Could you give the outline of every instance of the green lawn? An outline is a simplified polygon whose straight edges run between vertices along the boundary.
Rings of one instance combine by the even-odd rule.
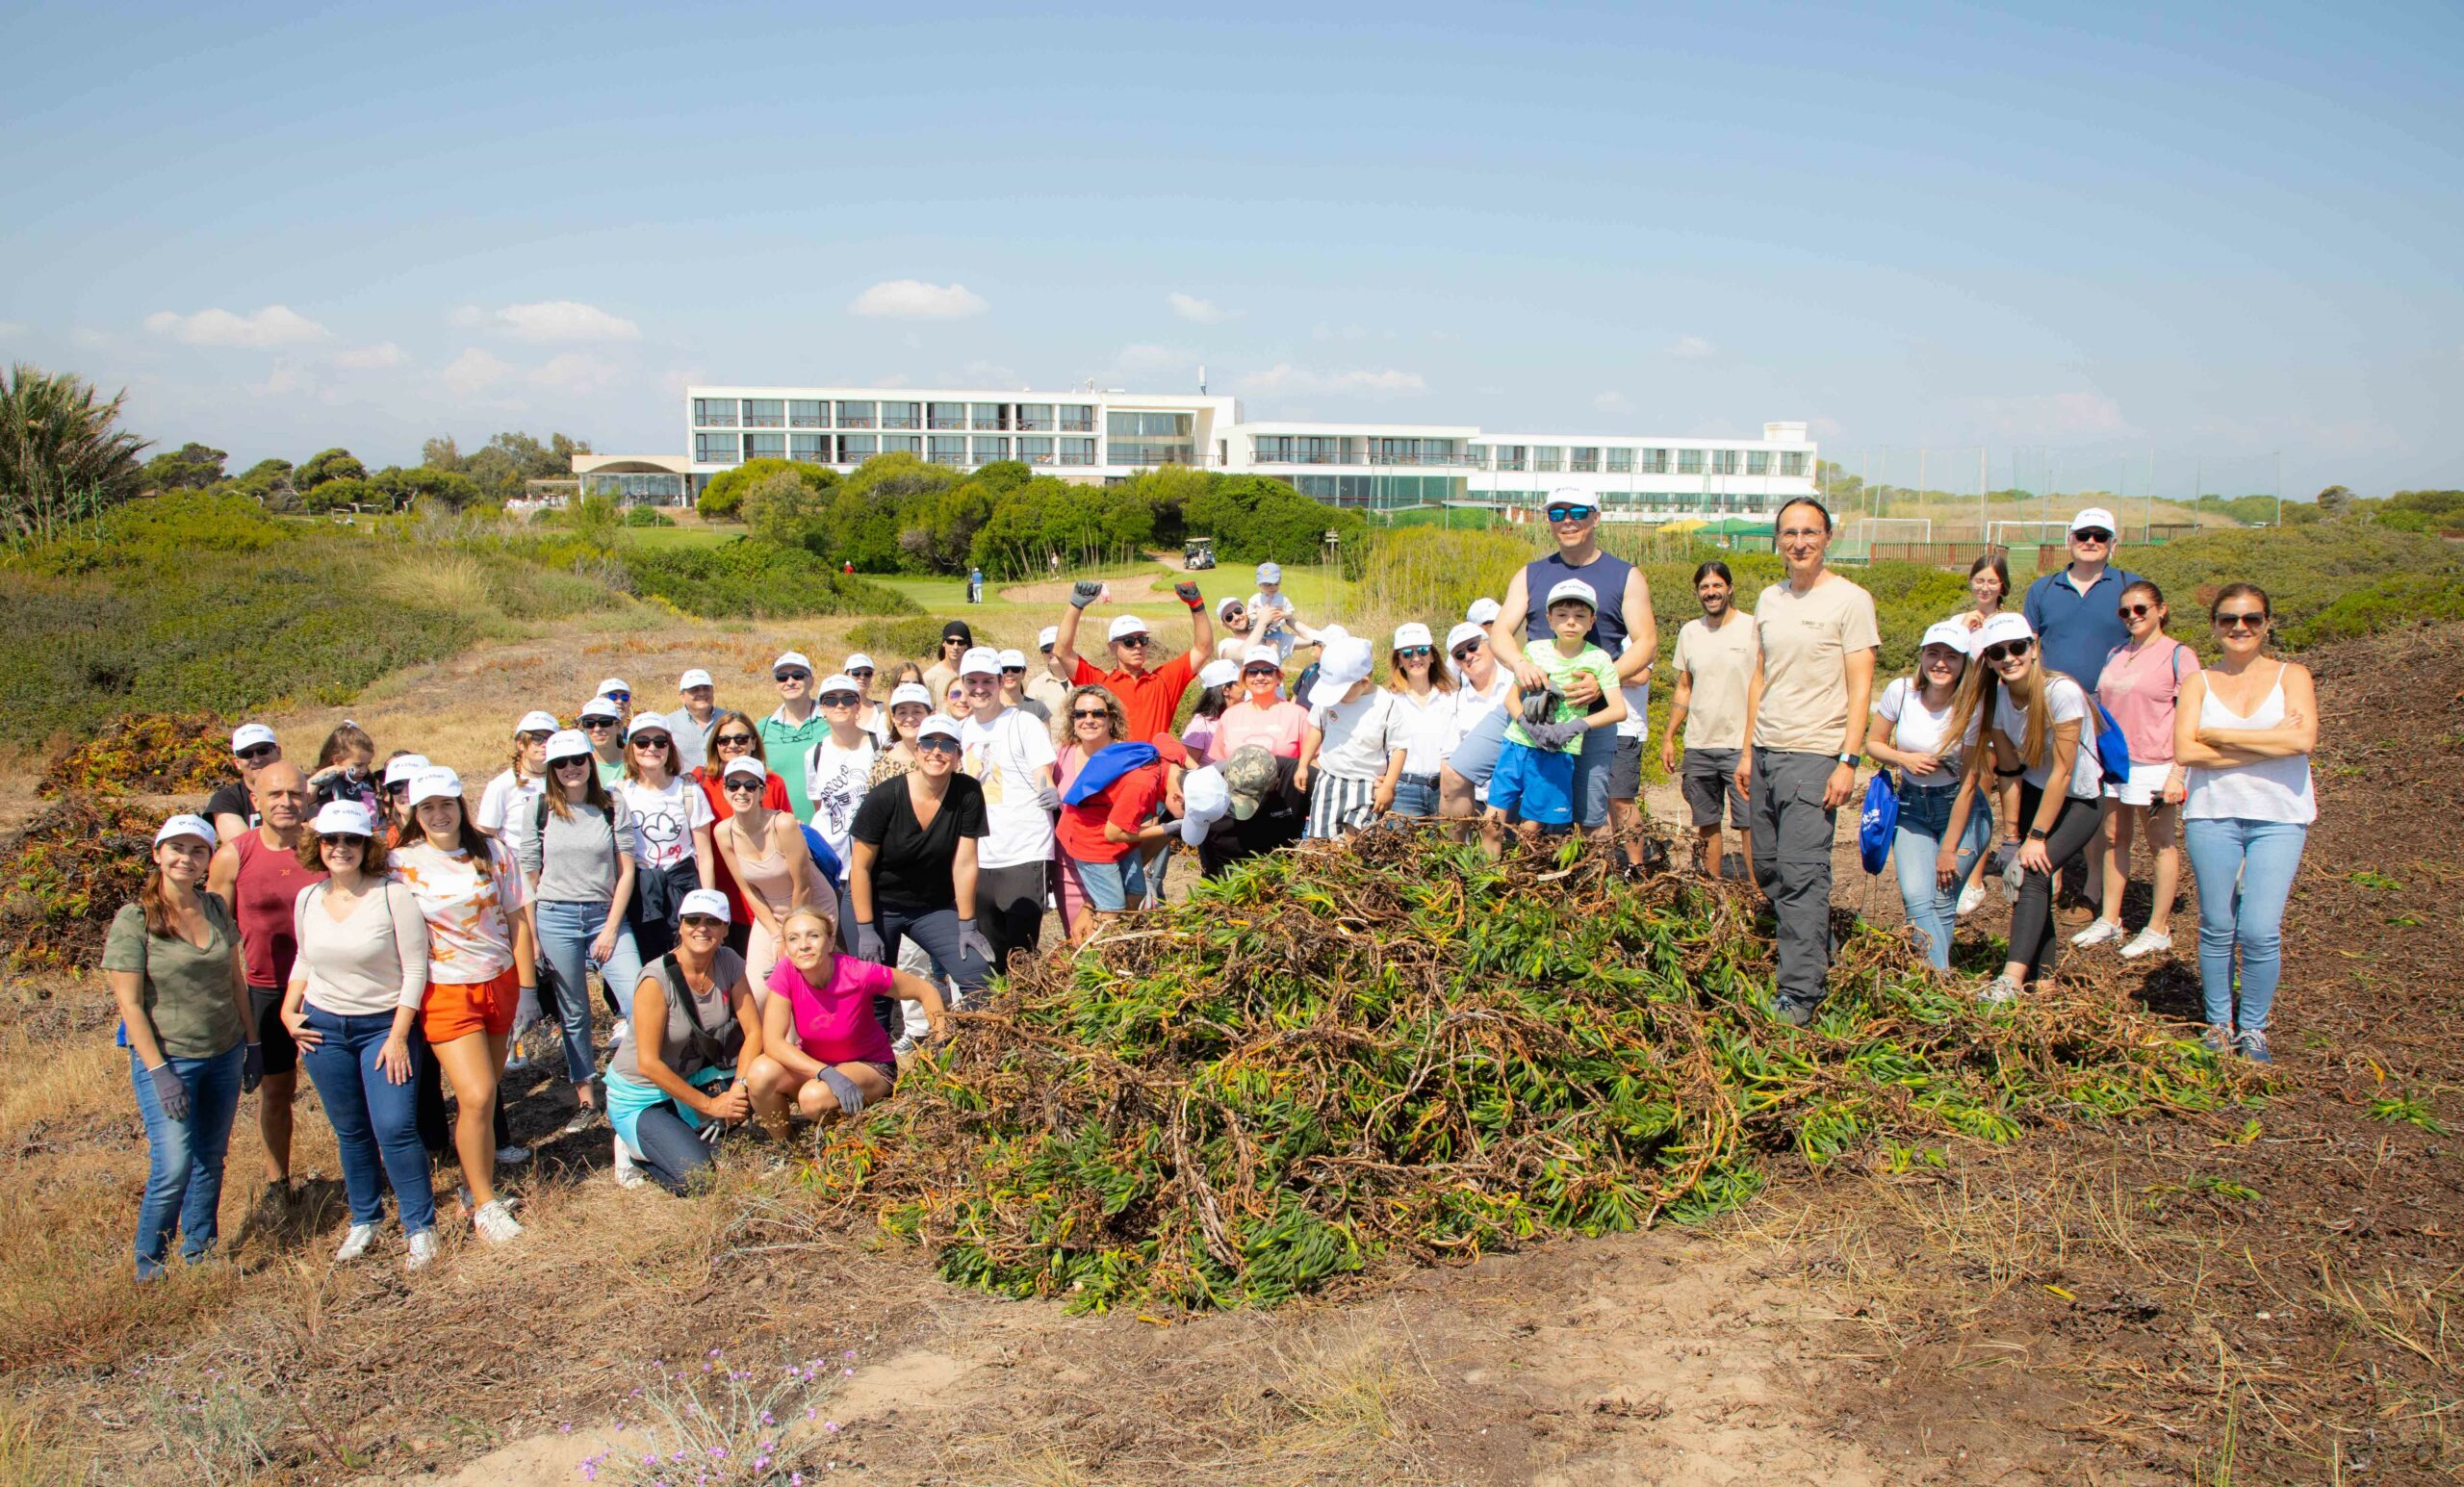
[[[741,535],[741,529],[715,529],[707,527],[680,526],[673,527],[619,527],[619,546],[664,550],[716,546]]]

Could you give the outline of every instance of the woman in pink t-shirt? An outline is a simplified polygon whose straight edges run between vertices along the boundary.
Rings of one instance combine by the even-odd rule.
[[[763,1016],[764,1048],[746,1075],[759,1121],[774,1137],[784,1138],[790,1114],[823,1122],[859,1115],[867,1104],[888,1098],[899,1069],[881,1008],[903,999],[922,1003],[934,1037],[945,1036],[948,1016],[939,990],[932,981],[835,952],[835,930],[829,915],[816,905],[791,909],[783,921],[784,953],[766,980],[770,995]]]
[[[2154,859],[2153,908],[2146,927],[2120,946],[2121,958],[2136,959],[2170,948],[2169,913],[2179,882],[2177,820],[2187,780],[2173,757],[2176,701],[2183,679],[2199,672],[2197,655],[2165,632],[2168,609],[2158,585],[2142,577],[2123,589],[2118,602],[2130,639],[2111,652],[2096,681],[2095,696],[2123,733],[2131,758],[2127,781],[2104,788],[2115,801],[2107,815],[2100,848],[2103,913],[2071,939],[2076,948],[2123,939],[2121,917],[2134,833],[2142,835]]]
[[[1258,745],[1279,758],[1297,758],[1308,720],[1306,709],[1281,695],[1283,671],[1274,646],[1251,646],[1243,655],[1241,680],[1245,696],[1226,706],[1216,727],[1207,757],[1219,762],[1245,746]]]

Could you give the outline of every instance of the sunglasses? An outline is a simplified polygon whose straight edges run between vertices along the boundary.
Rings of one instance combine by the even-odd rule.
[[[793,680],[808,680],[812,675],[808,670],[795,669],[786,669],[774,672],[774,680],[783,682]]]
[[[1396,654],[1404,659],[1424,658],[1432,657],[1434,654],[1433,648],[1428,646],[1414,646],[1397,649]]]
[[[755,778],[749,778],[739,775],[729,778],[725,782],[724,791],[729,794],[745,793],[759,793],[765,788],[766,781]]]
[[[279,747],[271,744],[259,744],[241,751],[236,751],[234,756],[239,759],[249,762],[258,762],[272,758],[279,754]]]
[[[368,846],[369,838],[364,836],[344,834],[323,835],[321,839],[321,846],[326,848],[363,850]]]
[[[663,736],[647,736],[631,739],[632,744],[636,749],[662,750],[670,748],[672,740]]]
[[[1073,720],[1096,720],[1109,721],[1111,715],[1108,709],[1073,709],[1071,716]]]
[[[702,933],[724,933],[728,926],[723,921],[708,915],[696,914],[683,916],[680,923],[684,930]]]
[[[631,694],[628,691],[610,691],[600,694],[612,701],[620,703],[629,702]]]
[[[756,735],[748,733],[718,734],[714,739],[716,747],[753,747],[757,741]]]
[[[2091,528],[2072,533],[2072,540],[2085,543],[2109,544],[2113,541],[2113,534],[2108,531]]]
[[[550,731],[530,731],[515,734],[516,740],[526,745],[544,744],[553,735]]]
[[[1279,679],[1281,675],[1280,668],[1264,665],[1259,665],[1245,668],[1243,673],[1244,677]]]
[[[2008,659],[2023,657],[2031,651],[2031,642],[2014,641],[1989,647],[1980,653],[1980,657],[1986,664],[1998,665]]]
[[[571,769],[578,770],[585,768],[592,762],[588,756],[569,756],[550,760],[550,766],[554,769]]]
[[[861,700],[858,694],[847,692],[833,692],[822,696],[819,700],[821,705],[826,707],[856,706]]]
[[[2219,613],[2213,616],[2213,624],[2220,629],[2261,628],[2269,623],[2270,616],[2263,611]]]
[[[402,782],[385,784],[384,790],[387,795],[397,797],[406,796],[410,785],[407,782]]]
[[[1002,676],[1015,676],[1024,675],[1026,669],[1022,667],[1003,667]]]
[[[854,679],[866,679],[873,678],[877,673],[871,668],[860,668],[848,671],[846,675]]]
[[[1114,641],[1115,645],[1143,649],[1150,645],[1150,637],[1144,634],[1136,634]]]
[[[1478,654],[1481,649],[1481,642],[1471,642],[1451,653],[1452,658],[1459,662],[1464,661]]]
[[[585,731],[601,731],[613,729],[618,726],[615,719],[586,719],[580,725]]]
[[[2153,606],[2146,603],[2119,605],[2118,612],[2122,619],[2127,620],[2144,617],[2153,612]]]
[[[1549,521],[1553,522],[1584,520],[1592,516],[1598,508],[1590,505],[1553,504],[1545,508],[1544,514]]]
[[[962,746],[960,740],[945,734],[937,733],[916,739],[916,747],[923,751],[937,751],[956,755],[962,753]]]
[[[1052,646],[1046,645],[1044,646],[1040,646],[1040,654],[1049,656],[1053,650]]]

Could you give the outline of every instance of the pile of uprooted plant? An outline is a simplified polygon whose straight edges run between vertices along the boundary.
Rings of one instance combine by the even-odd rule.
[[[1880,930],[1849,929],[1817,1024],[1793,1031],[1770,1017],[1771,931],[1743,887],[1671,876],[1630,885],[1590,856],[1518,855],[1497,864],[1433,834],[1383,831],[1254,860],[1082,953],[1023,964],[944,1052],[911,1070],[896,1098],[824,1142],[816,1170],[822,1190],[935,1251],[946,1278],[1012,1295],[1056,1295],[1075,1307],[1269,1305],[1382,1263],[1459,1261],[1555,1233],[1592,1234],[1706,1217],[1751,1198],[1774,1160],[1823,1166],[1853,1155],[1884,1167],[1927,1160],[1947,1141],[2009,1141],[2048,1121],[2202,1111],[2253,1090],[2191,1039],[2107,991],[2054,984],[2009,1007],[1980,1007]]]

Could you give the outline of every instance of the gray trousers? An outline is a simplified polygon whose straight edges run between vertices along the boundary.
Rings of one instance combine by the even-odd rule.
[[[1775,909],[1777,960],[1776,991],[1781,1000],[1818,1005],[1825,995],[1830,952],[1829,920],[1835,811],[1823,807],[1824,789],[1837,761],[1830,755],[1777,752],[1758,748],[1753,751],[1749,812],[1756,879]]]

